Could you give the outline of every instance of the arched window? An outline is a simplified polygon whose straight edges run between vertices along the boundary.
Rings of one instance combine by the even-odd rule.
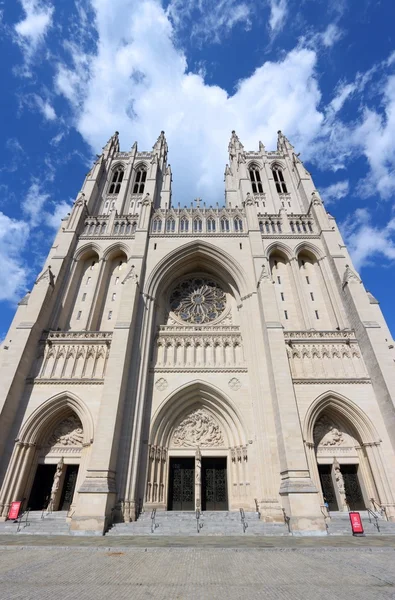
[[[243,224],[242,220],[238,217],[237,216],[234,220],[234,228],[236,232],[239,232],[243,231]]]
[[[109,194],[117,194],[119,193],[124,174],[124,170],[122,167],[118,167],[114,170],[109,190]]]
[[[270,233],[270,227],[269,222],[265,222],[265,228],[267,233]]]
[[[137,223],[135,222],[133,222],[131,226],[131,232],[134,233],[135,233],[135,232],[137,228]]]
[[[302,227],[304,232],[307,233],[307,230],[305,222],[302,221]]]
[[[277,225],[277,227],[278,233],[282,233],[282,229],[281,224],[278,220]]]
[[[189,220],[185,216],[181,218],[180,225],[180,231],[186,233],[184,232],[188,232],[189,228]]]
[[[153,232],[160,232],[162,228],[162,220],[159,218],[155,218],[157,219],[154,219],[152,227]]]
[[[86,235],[88,233],[89,225],[90,224],[86,223],[83,231],[83,235]]]
[[[252,185],[252,189],[254,194],[261,193],[263,193],[263,188],[262,184],[259,170],[257,166],[256,165],[252,165],[249,169],[249,174]]]
[[[91,223],[89,231],[90,236],[91,235],[93,235],[95,227],[94,223]]]
[[[264,223],[261,221],[259,221],[259,228],[262,233],[264,233]]]
[[[166,231],[169,232],[174,232],[175,230],[175,220],[172,218],[168,218],[166,222]]]
[[[121,223],[120,228],[120,234],[123,235],[125,231],[125,223],[123,223],[125,222]]]
[[[207,231],[210,232],[215,232],[216,228],[216,226],[215,219],[211,217],[207,219]]]
[[[273,234],[274,233],[276,233],[275,224],[274,222],[271,222],[271,226]]]
[[[199,218],[195,218],[193,222],[193,226],[194,232],[201,232],[202,230],[202,220]]]
[[[298,222],[296,222],[296,229],[298,233],[301,233],[300,223]]]
[[[221,231],[224,232],[229,232],[230,229],[229,224],[229,220],[226,218],[222,218],[221,221]]]
[[[131,224],[128,222],[126,226],[126,230],[125,231],[126,235],[129,235],[131,232]]]
[[[137,169],[133,188],[133,194],[143,194],[144,192],[145,185],[147,174],[146,168],[143,166],[141,166]]]
[[[274,181],[275,181],[277,192],[280,194],[287,193],[287,189],[281,167],[277,165],[274,165],[272,169]]]
[[[106,230],[106,223],[102,223],[101,228],[101,235],[104,235]]]
[[[119,232],[119,223],[117,223],[119,222],[115,223],[114,229],[114,233],[116,236]]]
[[[311,222],[308,222],[308,228],[309,232],[311,232],[312,234],[313,230]]]
[[[294,223],[292,222],[290,222],[290,227],[292,232],[294,233],[295,231]]]
[[[99,235],[100,233],[100,223],[97,223],[95,229],[95,235]]]

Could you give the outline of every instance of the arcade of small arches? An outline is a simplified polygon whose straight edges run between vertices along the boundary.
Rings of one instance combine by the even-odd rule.
[[[212,215],[199,217],[191,217],[186,215],[179,217],[170,216],[165,219],[158,215],[153,218],[151,229],[152,233],[161,233],[162,231],[166,233],[203,233],[201,232],[213,233],[217,232],[222,233],[241,233],[245,230],[242,216],[238,215],[232,218],[225,216],[216,216]]]

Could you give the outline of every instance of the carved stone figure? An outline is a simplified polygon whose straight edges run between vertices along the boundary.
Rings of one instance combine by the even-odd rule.
[[[62,475],[63,469],[63,458],[61,458],[58,463],[56,469],[52,486],[51,491],[50,499],[48,507],[49,509],[53,509],[56,499],[57,493],[59,489],[60,481]]]
[[[317,422],[314,429],[314,437],[315,445],[326,446],[341,446],[344,442],[344,437],[343,432],[339,430],[333,422],[327,415],[323,415]]]
[[[72,415],[61,422],[56,428],[48,441],[48,446],[52,447],[55,446],[80,446],[83,442],[83,430],[81,422],[76,416]]]
[[[175,430],[173,436],[173,445],[181,447],[201,447],[224,446],[224,441],[223,436],[219,426],[209,414],[204,409],[197,409],[182,421]]]

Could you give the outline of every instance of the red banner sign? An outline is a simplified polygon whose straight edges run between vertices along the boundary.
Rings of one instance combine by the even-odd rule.
[[[19,514],[20,509],[22,502],[20,501],[13,501],[10,506],[8,515],[8,519],[13,520],[17,519]]]
[[[359,512],[350,512],[349,514],[352,530],[353,535],[363,535],[364,531],[361,519],[360,514]]]

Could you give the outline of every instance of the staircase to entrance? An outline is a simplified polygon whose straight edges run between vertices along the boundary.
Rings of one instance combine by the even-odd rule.
[[[205,511],[199,514],[193,511],[168,511],[146,512],[142,513],[137,521],[129,523],[117,523],[108,531],[107,536],[142,536],[152,534],[162,536],[238,536],[242,535],[253,536],[289,536],[289,531],[284,523],[267,523],[259,519],[259,515],[255,512],[243,512],[245,519],[242,520],[240,511],[219,511]],[[246,528],[243,523],[247,524]]]

